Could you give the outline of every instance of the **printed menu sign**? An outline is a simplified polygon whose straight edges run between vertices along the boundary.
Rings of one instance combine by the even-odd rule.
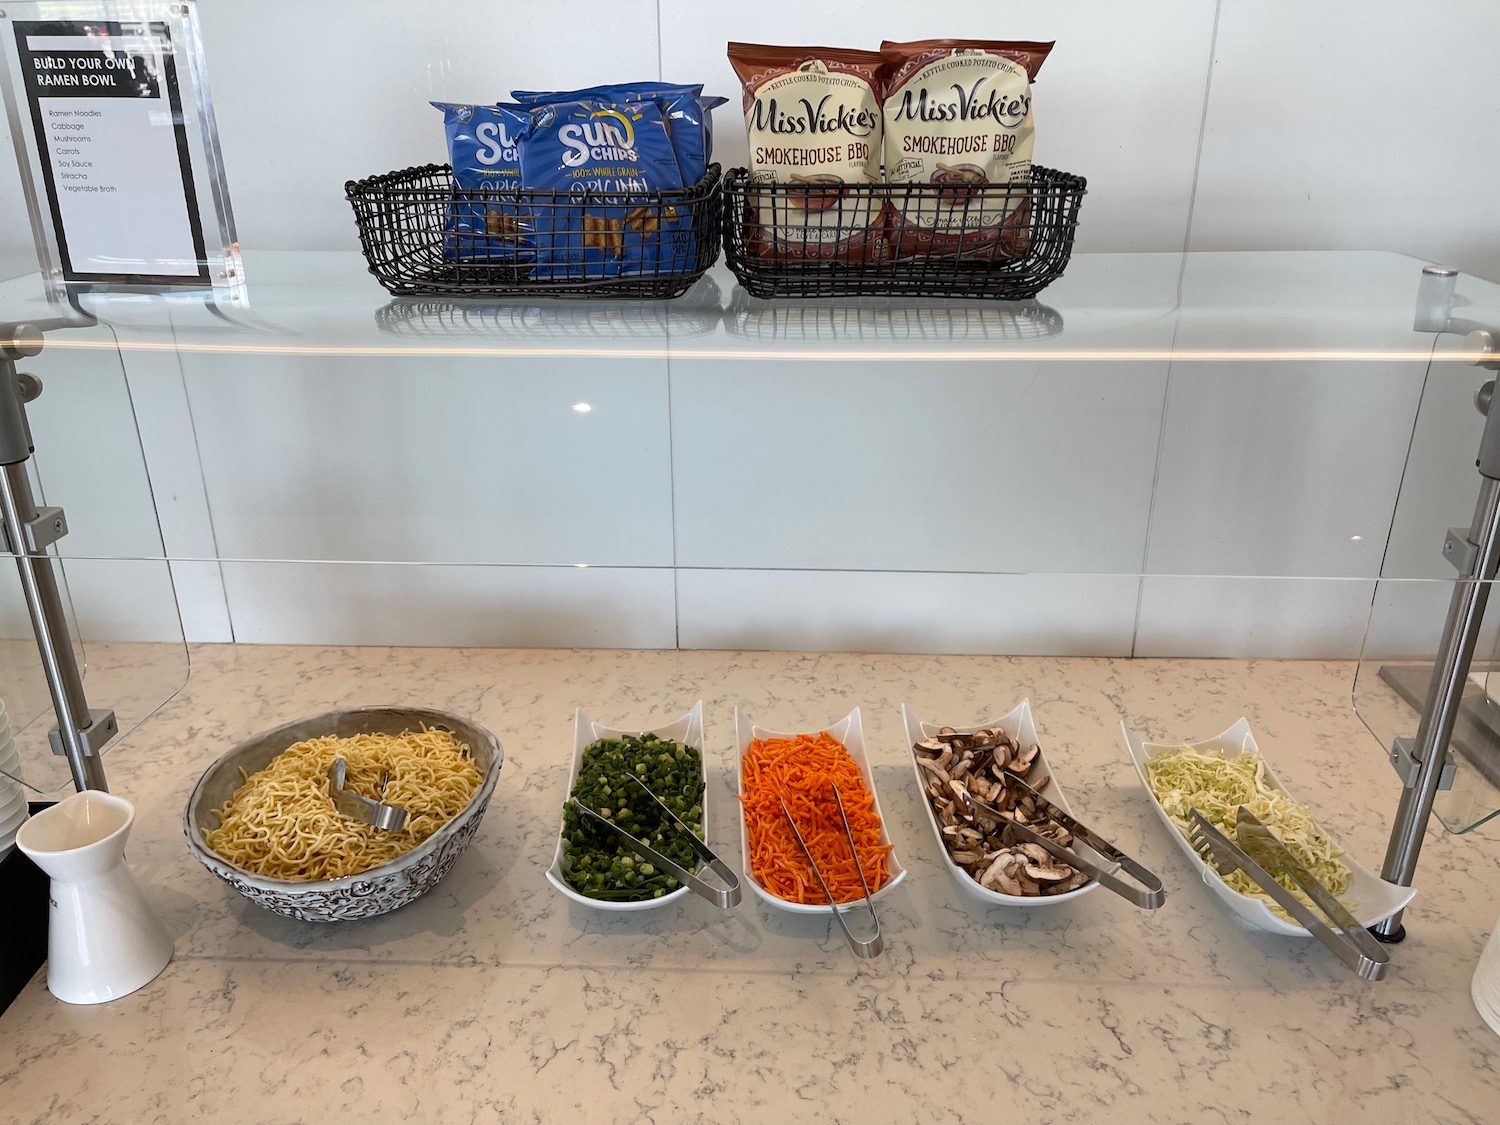
[[[169,31],[165,23],[62,23],[49,21],[15,23],[23,80],[65,280],[160,284],[209,279]]]

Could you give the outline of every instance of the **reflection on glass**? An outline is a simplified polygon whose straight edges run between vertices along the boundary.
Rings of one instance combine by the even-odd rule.
[[[721,298],[719,287],[711,276],[704,276],[681,298],[671,301],[615,300],[602,299],[517,301],[430,297],[394,299],[375,311],[374,322],[381,332],[407,338],[469,339],[476,338],[559,339],[658,339],[701,336],[711,333],[719,323]]]
[[[1393,764],[1393,781],[1400,785],[1401,747],[1409,757],[1431,686],[1434,654],[1438,649],[1444,609],[1455,581],[1387,581],[1380,582],[1353,690],[1354,709]],[[1500,813],[1500,697],[1500,683],[1491,684],[1491,678],[1500,667],[1500,645],[1494,623],[1487,623],[1478,642],[1448,747],[1454,773],[1451,784],[1437,793],[1432,812],[1449,832],[1469,832]]]
[[[966,303],[940,299],[848,298],[815,301],[758,299],[736,286],[725,320],[730,335],[763,340],[810,341],[897,340],[938,342],[1028,340],[1057,336],[1064,330],[1061,312],[1036,300]]]

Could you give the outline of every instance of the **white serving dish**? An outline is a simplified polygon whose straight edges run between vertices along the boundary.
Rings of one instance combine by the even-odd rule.
[[[1071,891],[1051,896],[1017,896],[990,890],[982,886],[950,858],[943,842],[940,823],[926,793],[926,773],[918,763],[915,743],[931,738],[944,726],[951,726],[960,733],[969,734],[982,729],[1000,730],[1023,747],[1039,744],[1028,698],[999,720],[965,726],[949,723],[935,723],[922,720],[903,703],[901,710],[906,732],[909,753],[921,803],[933,832],[939,853],[950,874],[965,893],[989,905],[1032,908],[1049,906],[1073,900],[1098,888],[1100,884],[1095,880]],[[1074,815],[1060,787],[1044,749],[1040,749],[1030,772],[1031,777],[1045,777],[1048,783],[1038,791],[1048,800],[1070,815]],[[1073,845],[1086,857],[1108,865],[1104,858],[1080,840]]]
[[[703,839],[707,840],[709,829],[706,771],[703,762],[703,733],[702,704],[700,699],[690,711],[672,723],[648,730],[628,730],[611,727],[592,721],[580,707],[575,712],[575,745],[564,800],[571,795],[581,769],[583,750],[600,739],[650,734],[677,742],[698,753],[702,772],[705,778],[702,825]],[[630,902],[610,902],[586,897],[568,884],[563,873],[563,824],[560,818],[558,838],[553,861],[546,873],[547,880],[566,897],[581,905],[608,912],[630,912],[660,908],[691,893],[688,887],[683,886],[660,897]]]
[[[881,845],[891,845],[888,822],[882,811],[867,757],[859,707],[855,707],[844,719],[822,729],[840,742],[853,760],[872,796],[875,811],[881,822]],[[754,875],[749,852],[748,831],[741,802],[740,813],[743,877],[757,896],[772,907],[798,914],[831,914],[834,908],[829,904],[807,904],[793,903],[773,894],[760,885]],[[737,744],[737,795],[744,796],[744,784],[742,763],[752,741],[759,739],[796,737],[795,733],[772,731],[755,725],[749,716],[736,707],[734,715]],[[872,893],[871,901],[877,901],[904,879],[906,872],[893,850],[887,856],[889,877],[884,886]],[[858,906],[857,902],[843,906]]]
[[[1200,857],[1150,789],[1145,770],[1146,759],[1159,751],[1176,750],[1185,744],[1201,752],[1220,750],[1229,758],[1259,751],[1247,720],[1243,717],[1216,738],[1194,743],[1147,743],[1121,721],[1121,729],[1128,751],[1154,811],[1191,864],[1209,886],[1236,914],[1255,928],[1287,936],[1311,937],[1305,927],[1281,919],[1262,901],[1231,889],[1213,868]],[[1353,882],[1342,898],[1354,904],[1351,914],[1366,928],[1404,909],[1415,897],[1417,889],[1386,882],[1360,864],[1348,853],[1340,857],[1351,873]],[[1263,776],[1271,787],[1292,796],[1281,784],[1266,761]]]

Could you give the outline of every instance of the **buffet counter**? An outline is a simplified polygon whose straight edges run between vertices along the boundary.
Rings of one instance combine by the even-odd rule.
[[[0,1020],[0,1120],[25,1122],[708,1121],[965,1122],[1012,1114],[1030,1122],[1491,1121],[1500,1091],[1500,1043],[1472,1007],[1468,983],[1496,912],[1496,834],[1430,835],[1407,928],[1385,981],[1359,981],[1315,943],[1247,930],[1197,878],[1153,814],[1120,739],[1120,719],[1157,741],[1209,737],[1244,714],[1280,778],[1366,866],[1379,867],[1398,791],[1397,777],[1349,704],[1352,664],[640,651],[335,648],[198,645],[188,686],[106,758],[111,788],[138,806],[127,860],[175,939],[175,961],[144,990],[95,1008],[58,1003],[39,974]],[[575,706],[602,721],[637,728],[670,720],[704,700],[710,844],[738,866],[732,708],[780,729],[816,729],[861,706],[875,785],[907,878],[880,901],[885,954],[857,962],[829,919],[777,913],[751,897],[727,914],[694,897],[660,911],[612,916],[571,903],[546,883],[568,776]],[[182,809],[199,774],[234,742],[296,717],[371,703],[441,707],[489,727],[505,746],[501,777],[477,838],[438,888],[408,907],[368,921],[321,926],[280,918],[252,905],[193,861],[182,838]],[[1105,892],[1029,911],[976,907],[950,880],[924,815],[901,725],[900,704],[954,724],[994,718],[1029,696],[1044,749],[1075,810],[1166,881],[1166,906],[1148,914]]]

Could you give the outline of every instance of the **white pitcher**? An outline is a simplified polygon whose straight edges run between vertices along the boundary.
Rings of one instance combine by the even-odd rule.
[[[53,995],[67,1003],[94,1004],[116,999],[143,987],[157,976],[172,958],[172,941],[154,914],[124,863],[123,852],[134,817],[134,806],[122,797],[92,790],[76,793],[28,820],[17,833],[17,847],[51,877],[47,985]]]

